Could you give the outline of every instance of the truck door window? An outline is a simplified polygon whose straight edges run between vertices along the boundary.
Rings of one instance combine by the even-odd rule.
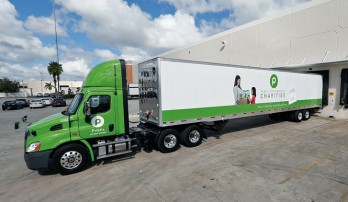
[[[110,103],[111,101],[110,96],[106,95],[94,95],[89,98],[89,102],[91,103],[91,114],[97,114],[106,112],[110,110]]]

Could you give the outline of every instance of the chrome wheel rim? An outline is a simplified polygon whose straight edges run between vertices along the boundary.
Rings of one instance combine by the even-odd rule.
[[[189,134],[189,141],[192,143],[196,143],[198,142],[200,138],[200,134],[199,131],[195,130],[192,130]]]
[[[82,162],[82,156],[79,152],[75,151],[68,151],[63,154],[60,159],[60,164],[63,168],[71,170],[69,169],[72,169],[77,168]]]
[[[305,118],[308,119],[310,115],[309,111],[306,111],[305,114]]]
[[[175,147],[175,146],[177,143],[177,139],[175,135],[171,134],[167,135],[164,139],[164,143],[165,147],[170,149],[174,147]]]
[[[298,113],[298,120],[302,120],[302,115],[303,117],[302,113]]]

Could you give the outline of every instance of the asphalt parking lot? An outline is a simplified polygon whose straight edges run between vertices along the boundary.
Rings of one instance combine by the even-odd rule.
[[[332,202],[348,201],[348,121],[313,117],[309,120],[296,123],[285,121],[272,121],[266,116],[261,116],[230,121],[220,136],[212,132],[208,133],[209,137],[200,146],[193,148],[182,147],[174,153],[164,154],[157,151],[147,152],[143,151],[133,155],[99,161],[83,172],[67,176],[46,172],[38,172],[27,169],[23,157],[23,134],[24,128],[17,132],[13,128],[14,122],[19,120],[23,115],[28,115],[30,121],[34,121],[44,117],[64,110],[64,108],[57,108],[48,107],[41,109],[26,109],[0,112],[0,201],[133,201],[270,201],[328,201]],[[137,110],[137,100],[130,100],[130,113],[135,114]],[[1,104],[5,99],[0,99]]]

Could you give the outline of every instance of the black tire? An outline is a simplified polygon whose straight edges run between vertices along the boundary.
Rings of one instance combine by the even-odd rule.
[[[56,150],[52,156],[50,163],[50,168],[63,175],[73,174],[74,173],[82,171],[86,166],[89,161],[89,153],[87,149],[81,145],[77,144],[69,144],[63,146],[57,150]]]
[[[166,153],[172,152],[177,150],[180,144],[179,141],[179,132],[173,129],[166,129],[162,131],[161,132],[157,140],[157,144],[156,142],[158,148],[161,152]]]
[[[5,107],[2,107],[2,110],[5,111]]]
[[[201,144],[204,134],[204,130],[200,127],[196,125],[192,125],[188,127],[180,133],[180,137],[182,141],[183,144],[188,147],[195,147]]]
[[[307,120],[311,118],[310,117],[311,115],[309,110],[306,109],[302,111],[303,115],[303,120]]]
[[[301,110],[298,110],[293,112],[291,117],[292,121],[297,122],[301,122],[303,119],[303,114]]]

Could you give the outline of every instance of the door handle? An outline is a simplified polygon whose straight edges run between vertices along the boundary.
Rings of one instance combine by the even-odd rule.
[[[114,129],[114,124],[110,124],[109,127],[109,132],[112,132]]]

